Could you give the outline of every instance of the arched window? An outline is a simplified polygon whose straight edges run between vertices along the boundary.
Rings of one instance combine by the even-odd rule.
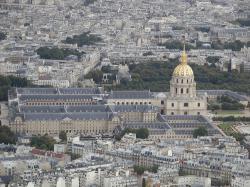
[[[177,87],[176,89],[176,95],[178,92]]]
[[[182,84],[183,82],[183,78],[181,82]]]
[[[187,78],[187,84],[189,82]]]
[[[181,88],[181,94],[183,94],[183,88]]]
[[[189,88],[187,88],[186,91],[187,95],[189,92]]]

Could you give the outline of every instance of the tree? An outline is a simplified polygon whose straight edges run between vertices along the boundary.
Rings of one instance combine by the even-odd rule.
[[[84,53],[85,55],[85,52],[79,52],[78,50],[68,49],[61,49],[57,47],[50,48],[48,47],[40,47],[40,48],[36,50],[37,54],[41,57],[39,58],[45,59],[62,60],[63,60],[67,57],[71,55],[77,56],[79,60]]]
[[[120,90],[144,89],[146,90],[150,89],[151,91],[158,92],[164,92],[169,91],[169,81],[171,80],[173,71],[174,69],[179,63],[178,59],[174,59],[166,62],[155,62],[136,64],[130,64],[129,68],[132,79],[132,81],[126,82],[121,82],[120,85],[106,86],[105,85],[105,89]],[[197,85],[197,89],[207,90],[212,89],[226,89],[234,91],[239,92],[250,94],[250,74],[243,72],[221,72],[218,68],[211,66],[203,66],[192,64],[190,64],[194,72]]]
[[[244,139],[245,139],[245,135],[240,133],[235,133],[235,132],[230,135],[232,136],[238,141],[242,144]]]
[[[0,41],[3,40],[5,40],[7,36],[7,34],[3,32],[0,32]]]
[[[64,131],[60,131],[59,136],[60,139],[64,142],[68,141],[67,140],[67,133]]]
[[[250,117],[244,117],[246,116],[242,117],[236,117],[232,116],[229,116],[225,117],[214,117],[213,120],[216,121],[221,121],[225,122],[232,121],[230,122],[240,121],[244,121],[249,122],[250,121]]]
[[[222,96],[218,96],[217,99],[217,101],[221,103],[221,109],[226,110],[242,110],[246,107],[244,105],[240,103],[236,100],[235,100],[230,97],[223,95]]]
[[[238,103],[222,103],[221,109],[226,110],[243,110],[245,108],[243,104],[236,102]]]
[[[174,40],[172,41],[168,41],[162,44],[164,46],[168,49],[176,49],[183,50],[183,42],[178,40]],[[186,50],[194,49],[195,47],[189,44],[186,44]]]
[[[54,145],[56,142],[53,138],[47,135],[42,135],[44,136],[35,136],[31,138],[31,146],[33,146],[39,149],[52,150],[53,150],[54,146]]]
[[[136,138],[147,139],[149,135],[149,130],[146,128],[139,128],[141,129],[137,129],[136,132]]]
[[[202,126],[203,127],[200,127],[194,130],[193,133],[193,137],[196,138],[199,136],[207,136],[208,134],[208,132],[206,128]]]
[[[15,134],[11,131],[9,127],[0,125],[0,145],[1,143],[8,144],[15,144],[17,139]]]
[[[155,54],[151,51],[149,51],[144,53],[143,52],[143,56],[151,56]]]
[[[157,166],[159,165],[154,165],[148,169],[150,170],[148,171],[155,173],[157,173],[159,167]]]
[[[116,140],[121,140],[122,137],[127,133],[134,133],[136,134],[136,138],[147,139],[149,135],[149,132],[147,128],[143,128],[135,129],[127,128],[125,129],[115,136]]]
[[[134,165],[133,167],[134,171],[135,172],[139,175],[142,175],[146,169],[144,168],[146,167]]]
[[[102,81],[103,76],[103,72],[100,70],[94,70],[90,72],[86,75],[85,76],[86,79],[92,79],[97,83],[101,83]]]
[[[31,82],[26,79],[27,78],[23,78],[12,76],[4,76],[0,75],[0,101],[7,101],[8,99],[8,90],[12,87],[23,87],[32,86]]]
[[[142,187],[146,187],[146,179],[144,177],[142,180]]]
[[[142,175],[145,171],[154,172],[152,173],[157,173],[158,169],[158,165],[154,165],[150,167],[143,166],[139,165],[135,165],[133,166],[134,172],[135,172],[139,175]]]
[[[219,104],[209,104],[208,106],[208,110],[213,110],[211,111],[218,110],[221,108]]]
[[[214,64],[218,63],[221,57],[215,56],[208,56],[206,59],[206,61],[212,64]]]
[[[71,38],[72,37],[68,37],[62,42],[69,44],[76,44],[79,46],[77,47],[82,47],[84,45],[93,45],[97,43],[97,42],[101,42],[102,40],[102,38],[98,36],[90,34],[90,32],[85,32],[79,35],[75,35]]]

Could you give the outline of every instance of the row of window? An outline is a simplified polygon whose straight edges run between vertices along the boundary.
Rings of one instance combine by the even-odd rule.
[[[179,83],[179,79],[176,79],[176,83]],[[181,83],[184,83],[184,80],[182,78]],[[189,80],[187,79],[186,83],[189,83]],[[190,82],[191,83],[194,81],[191,79]]]
[[[189,103],[184,103],[184,107],[188,107],[189,105]],[[200,107],[202,105],[199,103],[197,103],[197,107]],[[176,105],[173,103],[170,105],[173,107]]]
[[[181,88],[181,94],[184,94],[184,88]],[[189,88],[186,89],[186,94],[189,94]],[[176,88],[176,94],[178,94],[178,88]]]
[[[187,115],[188,115],[188,112],[186,111],[182,114]],[[175,113],[173,112],[171,112],[171,115],[175,115]],[[197,115],[200,115],[200,112],[197,112]]]
[[[77,133],[92,134],[99,134],[108,132],[106,131],[108,130],[101,129],[97,130],[97,129],[90,130],[92,129],[88,130],[68,130],[64,129],[65,132],[68,133],[73,133],[71,132]],[[33,133],[31,134],[35,133],[34,134],[38,133],[45,134],[45,133],[54,134],[58,133],[58,130],[49,130],[46,129],[42,130],[27,130],[27,133]]]
[[[68,105],[75,106],[80,105],[78,106],[85,105],[89,105],[96,104],[96,102],[83,102],[77,103],[78,102],[74,103],[62,102],[64,103],[60,102],[61,103],[56,102],[52,102],[48,103],[43,102],[39,103],[35,102],[30,103],[32,102],[27,102],[26,105],[31,106],[41,106],[56,105],[54,106],[63,105]]]
[[[150,106],[151,102],[143,102],[145,103],[141,102],[118,102],[115,104],[120,105],[121,104],[122,105],[126,105],[124,104],[129,105],[144,105],[142,104],[146,105],[149,104]]]

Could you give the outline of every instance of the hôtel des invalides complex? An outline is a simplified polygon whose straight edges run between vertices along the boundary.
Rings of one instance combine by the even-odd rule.
[[[117,91],[105,92],[100,88],[18,88],[12,89],[9,93],[9,120],[5,122],[10,126],[12,130],[21,134],[34,135],[42,134],[57,135],[60,131],[64,131],[69,134],[96,135],[109,135],[111,136],[125,128],[148,128],[149,132],[149,138],[156,140],[161,139],[183,139],[192,138],[193,130],[201,126],[207,128],[209,135],[219,135],[220,131],[212,123],[207,117],[207,100],[223,94],[228,94],[234,97],[236,93],[225,90],[221,90],[197,91],[195,79],[192,68],[187,63],[187,55],[184,49],[181,56],[180,63],[174,70],[172,78],[170,82],[170,92],[166,93],[161,92],[139,91],[135,90],[131,91]]]

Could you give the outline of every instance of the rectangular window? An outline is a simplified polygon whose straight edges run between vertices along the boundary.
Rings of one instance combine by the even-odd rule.
[[[197,107],[200,107],[200,103],[196,104],[199,106]]]
[[[188,107],[188,103],[184,103],[184,107]]]
[[[174,107],[174,103],[172,103],[172,107]]]

